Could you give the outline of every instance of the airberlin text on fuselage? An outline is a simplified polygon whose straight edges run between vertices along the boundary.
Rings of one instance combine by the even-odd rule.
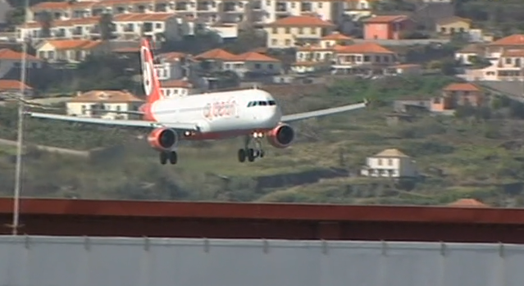
[[[216,101],[212,103],[208,103],[204,108],[204,109],[203,113],[205,118],[209,119],[229,117],[234,116],[236,113],[236,104],[235,100],[231,99],[230,99],[226,101]]]

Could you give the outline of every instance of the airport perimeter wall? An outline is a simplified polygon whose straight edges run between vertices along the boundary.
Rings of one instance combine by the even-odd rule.
[[[524,282],[524,246],[504,244],[481,244],[390,242],[310,241],[197,239],[147,238],[123,238],[0,236],[0,286],[164,286],[168,285],[185,286],[333,286],[338,285],[373,286],[522,286]]]

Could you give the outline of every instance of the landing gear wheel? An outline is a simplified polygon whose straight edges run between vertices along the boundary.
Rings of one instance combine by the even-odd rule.
[[[160,162],[163,166],[164,165],[167,163],[168,158],[168,154],[165,152],[160,152],[159,154]]]
[[[245,162],[247,156],[246,151],[245,149],[239,149],[238,152],[238,158],[239,162],[243,163],[244,162]]]
[[[260,150],[259,153],[259,157],[262,158],[263,158],[265,154],[264,150]]]
[[[254,161],[256,156],[255,151],[253,148],[249,148],[251,149],[248,149],[248,155],[247,153],[248,160],[249,162],[253,162]]]
[[[177,152],[175,151],[173,151],[169,153],[169,158],[170,164],[174,165],[175,164],[177,163]]]

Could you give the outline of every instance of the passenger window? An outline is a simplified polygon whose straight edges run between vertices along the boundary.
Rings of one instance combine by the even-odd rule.
[[[259,101],[259,105],[264,106],[268,105],[267,104],[267,102],[263,101]]]
[[[253,106],[253,102],[249,102],[247,106],[248,107],[249,107]]]
[[[276,102],[273,100],[269,100],[271,101],[268,101],[268,103],[271,107],[272,106],[276,105]]]

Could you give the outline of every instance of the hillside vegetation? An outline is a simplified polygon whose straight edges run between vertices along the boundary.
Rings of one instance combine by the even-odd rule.
[[[287,149],[275,149],[266,144],[267,156],[253,163],[239,164],[236,159],[236,149],[242,144],[240,139],[217,142],[184,143],[179,150],[179,166],[163,166],[158,163],[156,152],[147,147],[145,142],[136,136],[146,134],[146,130],[129,130],[98,128],[32,119],[26,120],[25,137],[28,143],[85,150],[102,146],[122,145],[113,151],[88,159],[42,152],[30,147],[24,159],[24,175],[23,194],[29,196],[135,199],[203,200],[356,203],[376,204],[443,204],[461,197],[473,197],[495,205],[522,204],[521,183],[524,178],[524,158],[521,154],[524,122],[520,118],[523,106],[496,98],[490,106],[482,109],[463,108],[450,117],[415,114],[411,122],[403,122],[393,126],[386,125],[386,115],[392,112],[391,104],[394,99],[405,97],[429,98],[439,94],[441,88],[453,81],[453,78],[438,76],[388,78],[374,81],[350,80],[339,82],[314,95],[303,96],[297,94],[278,98],[286,113],[317,109],[359,101],[364,97],[370,98],[373,104],[368,109],[326,118],[309,120],[296,125],[298,136],[296,144]],[[334,175],[330,178],[311,181],[311,177],[334,170],[348,170],[355,174],[365,162],[365,158],[387,148],[397,148],[413,158],[426,178],[420,182],[395,182],[390,180]],[[12,149],[4,148],[0,157],[0,180],[2,194],[7,195],[13,191],[14,160]],[[12,106],[0,109],[0,135],[5,138],[16,138],[16,113]]]

